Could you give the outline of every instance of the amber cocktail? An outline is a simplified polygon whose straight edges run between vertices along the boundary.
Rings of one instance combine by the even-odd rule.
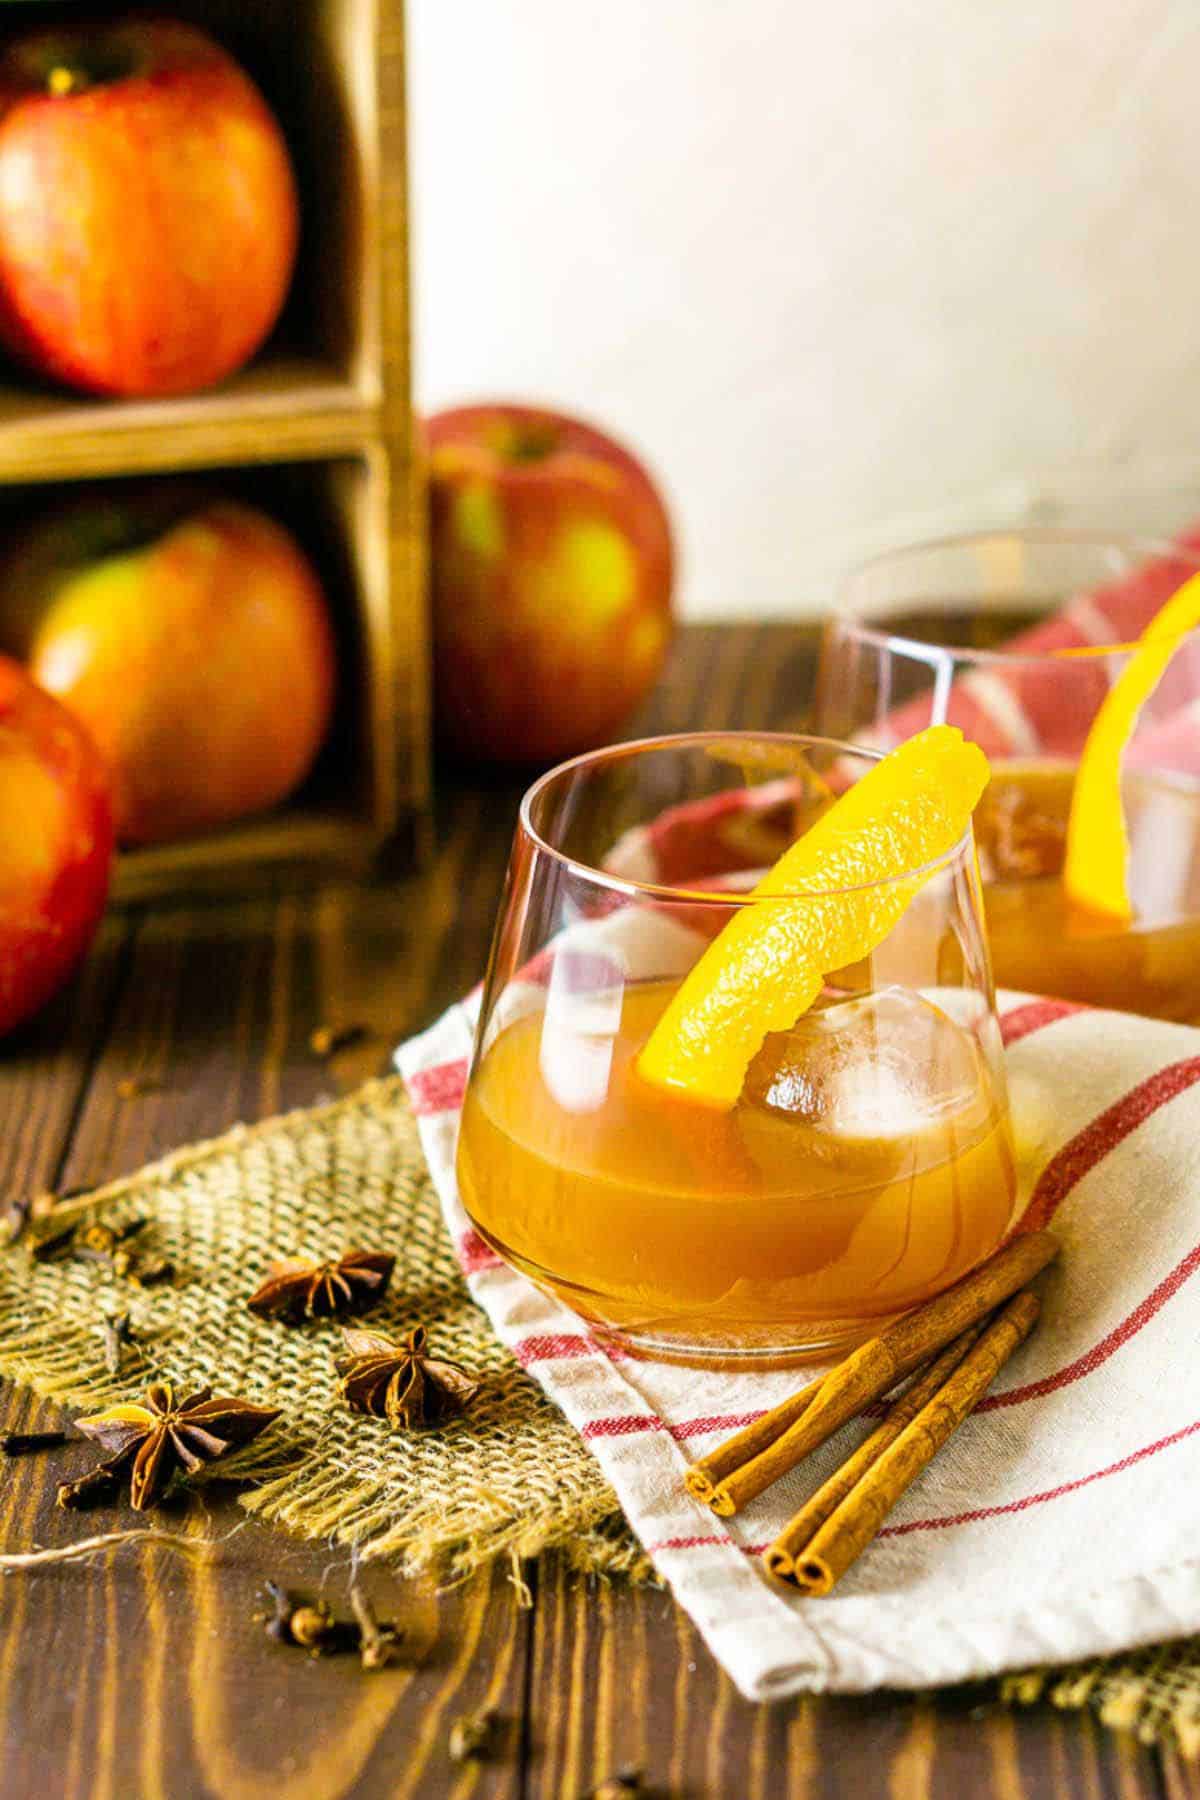
[[[1133,845],[1134,895],[1141,905],[1130,923],[1112,922],[1071,903],[1063,888],[1062,865],[1074,775],[1073,765],[1049,761],[993,765],[993,781],[975,819],[984,883],[984,901],[994,970],[1000,986],[1200,1025],[1200,788],[1192,779],[1166,772],[1130,772],[1125,782],[1125,807]]]
[[[1157,541],[1100,534],[1032,531],[971,536],[899,551],[865,566],[848,583],[844,608],[827,627],[818,679],[817,717],[821,727],[887,748],[930,723],[949,719],[983,745],[992,763],[992,783],[975,819],[993,968],[999,986],[1200,1024],[1200,682],[1200,633],[1185,632],[1141,713],[1125,759],[1122,800],[1129,845],[1130,920],[1105,918],[1069,901],[1061,877],[1077,760],[1104,700],[1129,661],[1133,643],[1162,604],[1197,572],[1196,550]]]
[[[949,1284],[993,1251],[1011,1224],[1016,1180],[970,830],[930,867],[908,872],[900,909],[883,893],[890,927],[869,954],[827,974],[812,1004],[782,1028],[759,1032],[744,1072],[718,1105],[647,1078],[646,1047],[702,957],[733,921],[751,934],[750,964],[776,918],[804,934],[805,909],[836,921],[858,902],[825,893],[753,898],[737,890],[761,873],[763,809],[745,801],[785,790],[795,838],[829,803],[820,768],[846,767],[846,749],[812,740],[731,734],[649,742],[587,757],[547,776],[525,797],[463,1116],[458,1161],[461,1195],[475,1225],[503,1256],[594,1324],[644,1348],[686,1355],[800,1354],[847,1343]],[[700,865],[685,886],[677,868],[670,886],[616,870],[655,875],[656,821],[690,817],[687,832]],[[738,1026],[771,988],[752,983],[734,1012]],[[716,858],[707,821],[725,820]]]

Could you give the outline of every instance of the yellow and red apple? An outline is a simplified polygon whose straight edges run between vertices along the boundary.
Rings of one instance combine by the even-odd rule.
[[[34,679],[81,718],[111,772],[118,838],[126,844],[150,844],[192,835],[280,802],[305,777],[328,729],[335,685],[335,640],[318,576],[290,533],[266,515],[237,502],[216,499],[182,506],[170,486],[150,496],[83,501],[36,527],[13,549],[0,575],[0,648],[24,659]]]
[[[549,411],[499,402],[467,406],[437,414],[426,422],[431,499],[431,537],[436,705],[439,736],[460,757],[533,764],[561,758],[608,741],[654,683],[671,640],[673,553],[667,511],[649,475],[624,446],[588,424]]]
[[[174,19],[132,19],[109,25],[65,22],[12,41],[0,56],[0,340],[33,371],[77,388],[108,395],[165,395],[201,389],[225,378],[251,356],[273,327],[289,286],[299,232],[296,187],[285,140],[261,94],[239,65],[205,33]]]
[[[0,656],[0,1036],[33,1014],[65,981],[89,945],[107,900],[114,832],[105,769],[81,725],[58,701],[41,691],[15,662]]]

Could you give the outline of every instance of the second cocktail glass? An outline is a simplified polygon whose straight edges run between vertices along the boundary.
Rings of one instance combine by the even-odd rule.
[[[1200,1024],[1200,632],[1183,635],[1141,716],[1124,760],[1123,803],[1129,838],[1129,885],[1136,914],[1129,925],[1098,917],[1069,904],[1060,881],[1075,767],[1098,709],[1129,658],[1133,643],[1160,606],[1200,568],[1196,551],[1162,541],[1084,532],[1028,531],[977,534],[915,546],[877,558],[852,574],[824,635],[814,715],[817,728],[886,749],[931,723],[950,721],[983,746],[992,763],[992,783],[976,816],[992,962],[1000,986]]]
[[[1002,1063],[970,830],[937,864],[899,875],[912,897],[877,949],[829,976],[816,1003],[788,1029],[764,1034],[734,1105],[716,1110],[649,1084],[635,1061],[679,985],[725,926],[749,908],[817,906],[832,896],[785,893],[758,900],[746,891],[829,803],[828,775],[839,790],[877,759],[818,739],[727,732],[653,740],[587,755],[543,777],[524,798],[491,959],[462,1122],[457,1171],[462,1197],[475,1226],[509,1262],[560,1296],[599,1331],[656,1354],[727,1358],[797,1356],[843,1347],[951,1283],[996,1248],[1011,1223],[1015,1184]],[[743,1007],[763,1006],[773,975],[769,965],[744,973]],[[840,908],[861,905],[863,889],[833,896]]]

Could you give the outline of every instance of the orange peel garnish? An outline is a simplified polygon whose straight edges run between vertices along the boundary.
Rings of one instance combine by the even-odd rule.
[[[1128,837],[1121,793],[1121,764],[1141,708],[1163,675],[1181,637],[1200,625],[1200,577],[1197,573],[1184,582],[1154,616],[1135,646],[1131,657],[1097,711],[1079,759],[1069,815],[1063,883],[1068,899],[1086,910],[1124,923],[1134,917],[1128,889]]]
[[[938,863],[960,840],[989,779],[988,759],[955,728],[940,724],[915,735],[869,769],[780,858],[748,898],[765,902],[740,907],[684,979],[637,1059],[642,1079],[710,1107],[728,1109],[738,1098],[750,1063],[768,1033],[790,1029],[821,992],[826,976],[869,955],[890,932]]]

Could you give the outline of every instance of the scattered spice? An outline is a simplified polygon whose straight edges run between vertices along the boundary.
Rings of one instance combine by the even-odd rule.
[[[127,1261],[118,1253],[114,1260],[114,1268],[117,1273],[126,1274],[136,1286],[143,1288],[175,1282],[177,1274],[176,1265],[168,1258],[161,1256],[148,1259]]]
[[[142,1219],[136,1219],[131,1225],[120,1230],[108,1224],[97,1221],[89,1221],[76,1227],[73,1243],[74,1249],[90,1251],[105,1257],[111,1257],[118,1244],[124,1239],[135,1234],[146,1222]]]
[[[347,1022],[339,1025],[327,1023],[315,1027],[310,1034],[309,1047],[312,1055],[323,1058],[362,1042],[371,1036],[370,1028],[360,1022]]]
[[[488,1759],[496,1751],[500,1722],[499,1716],[494,1709],[489,1708],[477,1714],[462,1716],[452,1723],[448,1740],[448,1749],[451,1759],[457,1762]]]
[[[29,1245],[30,1255],[35,1262],[47,1261],[67,1252],[73,1244],[78,1227],[76,1223],[66,1223],[59,1221],[37,1231]]]
[[[61,1430],[8,1433],[0,1437],[0,1453],[10,1458],[62,1446],[67,1440],[67,1433]]]
[[[116,1096],[122,1100],[130,1100],[161,1091],[163,1084],[159,1079],[145,1075],[126,1076],[118,1080],[115,1087]]]
[[[312,1602],[291,1592],[268,1579],[264,1584],[272,1603],[272,1611],[266,1620],[266,1633],[277,1642],[305,1649],[314,1657],[358,1647],[359,1634],[356,1625],[337,1621],[323,1602]]]
[[[134,1217],[122,1225],[114,1226],[94,1220],[56,1221],[52,1218],[46,1226],[38,1231],[30,1245],[30,1253],[35,1261],[44,1261],[67,1255],[84,1260],[115,1264],[122,1254],[128,1255],[127,1243],[145,1228],[148,1222],[144,1217]]]
[[[0,1241],[10,1246],[18,1242],[29,1226],[48,1217],[58,1200],[70,1197],[86,1190],[76,1189],[57,1194],[50,1190],[43,1190],[15,1198],[9,1202],[0,1218]]]
[[[30,1244],[30,1255],[38,1262],[64,1258],[102,1265],[118,1279],[127,1278],[139,1286],[145,1287],[173,1280],[176,1275],[175,1265],[164,1256],[144,1256],[132,1241],[150,1223],[144,1217],[135,1217],[120,1225],[94,1220],[56,1221],[52,1218],[46,1226],[37,1232]]]
[[[351,1583],[349,1597],[359,1634],[360,1659],[364,1671],[375,1672],[386,1667],[392,1660],[402,1635],[392,1623],[382,1623],[378,1620],[368,1596],[356,1577]]]
[[[629,1769],[609,1776],[602,1781],[592,1790],[588,1800],[622,1800],[622,1796],[644,1794],[648,1791],[643,1787],[641,1770]]]
[[[130,1502],[135,1511],[157,1504],[176,1472],[188,1476],[259,1436],[279,1415],[279,1409],[262,1407],[236,1397],[214,1396],[205,1388],[185,1399],[176,1400],[173,1383],[158,1380],[148,1389],[144,1403],[121,1403],[76,1423],[77,1428],[111,1454],[92,1473],[94,1477],[104,1472],[118,1481],[130,1470]],[[57,1499],[62,1506],[79,1505],[79,1498],[65,1498],[61,1488]],[[81,1484],[64,1484],[77,1489]]]
[[[402,1635],[392,1623],[380,1623],[357,1580],[351,1584],[350,1599],[355,1618],[351,1621],[336,1619],[326,1603],[295,1594],[269,1579],[264,1585],[273,1605],[265,1620],[266,1633],[277,1642],[304,1649],[313,1657],[358,1650],[363,1668],[371,1673],[387,1666]]]
[[[128,1311],[116,1315],[105,1315],[100,1328],[103,1340],[105,1368],[111,1376],[119,1376],[124,1347],[134,1342],[130,1315]]]
[[[456,1363],[426,1355],[426,1328],[417,1325],[403,1345],[362,1329],[343,1329],[344,1355],[335,1360],[342,1394],[351,1409],[386,1419],[393,1429],[437,1424],[463,1410],[476,1395],[480,1383]]]
[[[272,1264],[265,1280],[247,1302],[248,1309],[261,1318],[278,1318],[289,1324],[298,1324],[307,1319],[353,1314],[368,1309],[384,1295],[396,1261],[392,1254],[376,1251],[350,1250],[337,1260],[318,1263],[301,1260],[285,1260]]]
[[[95,1467],[76,1479],[58,1484],[55,1503],[62,1509],[82,1509],[114,1499],[121,1485],[123,1468],[115,1462],[105,1462]]]

